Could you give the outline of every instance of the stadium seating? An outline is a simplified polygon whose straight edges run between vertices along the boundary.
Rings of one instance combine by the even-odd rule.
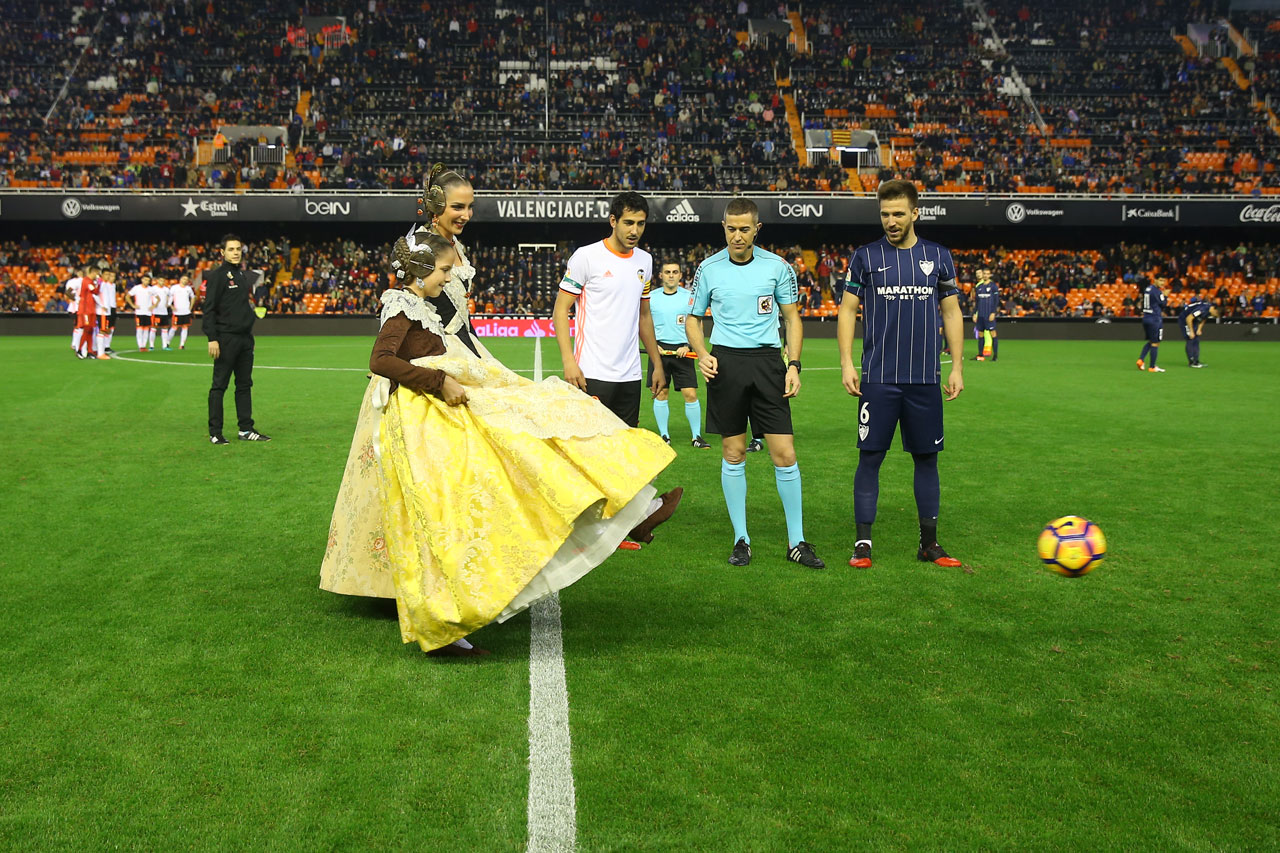
[[[1280,313],[1280,248],[1272,244],[1218,245],[1186,240],[1163,248],[1127,242],[1108,250],[1016,249],[954,249],[966,293],[978,268],[990,267],[1005,296],[1004,313],[1017,317],[1131,317],[1139,280],[1168,277],[1171,305],[1180,306],[1190,292],[1201,292],[1219,304],[1225,315],[1275,317]],[[293,245],[284,237],[249,244],[248,265],[265,273],[259,299],[272,313],[377,313],[378,294],[390,284],[383,260],[390,246],[346,240]],[[144,272],[168,281],[187,273],[194,277],[214,264],[215,248],[208,245],[89,243],[68,247],[0,243],[0,311],[43,313],[71,273],[71,266],[109,259],[121,270],[123,282],[131,282]],[[526,253],[509,246],[474,246],[469,258],[480,271],[472,297],[474,314],[549,316],[568,255],[561,249]],[[852,245],[770,246],[796,265],[804,316],[833,318],[837,311],[836,295]],[[672,260],[683,264],[688,278],[699,261],[720,247],[703,244],[655,251],[655,261]],[[1264,297],[1261,309],[1251,304],[1254,296]]]
[[[1254,95],[1273,92],[1279,30],[1266,15],[1237,13],[1238,30],[1253,39],[1248,55],[1210,59],[1177,33],[1218,5],[1172,0],[1145,10],[1114,0],[1087,0],[1078,4],[993,0],[984,19],[959,0],[908,8],[884,0],[854,5],[829,1],[803,4],[803,18],[764,0],[688,7],[647,0],[552,3],[545,18],[517,4],[432,3],[424,8],[388,4],[350,14],[350,43],[284,38],[297,19],[246,0],[167,6],[124,0],[104,9],[84,0],[3,0],[10,37],[0,49],[0,185],[69,187],[376,188],[414,186],[425,164],[440,159],[465,169],[481,187],[510,189],[797,190],[870,191],[886,177],[904,176],[933,191],[1280,192],[1270,114]],[[850,173],[823,158],[809,164],[801,126],[828,130],[875,129],[882,143],[881,168]],[[210,141],[224,124],[284,128],[264,139],[288,147],[284,163],[254,163],[245,139],[212,149]],[[749,38],[750,20],[773,18],[785,34]]]

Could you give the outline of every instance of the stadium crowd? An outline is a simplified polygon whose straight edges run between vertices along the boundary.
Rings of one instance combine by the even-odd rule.
[[[1280,245],[1262,242],[1222,244],[1185,239],[1161,247],[1124,241],[1102,250],[953,249],[967,293],[977,269],[990,268],[1002,292],[1002,314],[1015,317],[1134,317],[1139,288],[1158,278],[1167,278],[1171,309],[1178,307],[1192,292],[1206,296],[1228,317],[1273,317],[1280,312]],[[284,236],[258,240],[247,245],[246,266],[264,274],[253,295],[271,313],[374,314],[389,280],[386,265],[390,243],[337,240],[321,242],[292,241]],[[106,263],[118,271],[123,292],[145,273],[168,283],[188,274],[196,281],[217,255],[210,244],[92,242],[39,246],[25,241],[0,243],[0,304],[5,312],[58,312],[68,307],[60,286],[75,266]],[[532,252],[481,244],[470,247],[468,256],[479,272],[472,295],[473,313],[480,315],[549,317],[569,253],[568,247]],[[797,271],[803,313],[811,318],[832,315],[853,245],[767,246],[792,260]],[[696,243],[676,249],[653,249],[656,263],[670,258],[681,263],[689,277],[700,261],[721,247]]]
[[[375,3],[353,10],[310,6],[310,16],[349,11],[350,38],[323,44],[284,37],[302,18],[243,0],[204,4],[187,1],[2,0],[12,35],[0,49],[0,184],[76,187],[381,188],[415,185],[423,165],[439,159],[462,166],[480,187],[527,189],[731,190],[872,188],[883,178],[902,176],[939,191],[1090,190],[1161,192],[1280,191],[1275,150],[1265,118],[1221,61],[1185,55],[1170,33],[1226,12],[1222,0],[1172,0],[1154,5],[1092,0],[1077,4],[992,0],[989,31],[960,0],[942,0],[921,10],[885,0],[861,4],[806,2],[800,16],[769,0],[727,0],[680,6],[648,0],[579,0],[540,7],[445,0],[421,6]],[[803,164],[799,124],[812,128],[876,130],[885,149],[883,166],[857,176],[826,160]],[[1271,91],[1277,35],[1266,15],[1241,18],[1259,41],[1258,55],[1247,59],[1255,90]],[[793,17],[800,28],[743,40],[752,20],[786,25]],[[283,163],[258,160],[256,141],[287,148]],[[230,124],[260,129],[209,147],[219,129]]]

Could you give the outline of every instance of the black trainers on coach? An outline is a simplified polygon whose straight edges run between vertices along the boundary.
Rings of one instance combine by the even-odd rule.
[[[826,565],[824,561],[818,558],[810,542],[801,541],[795,546],[790,548],[787,553],[788,560],[813,569],[825,569]]]
[[[228,440],[221,435],[210,435],[210,443],[214,445],[225,445],[229,444]]]
[[[238,436],[239,440],[246,441],[254,441],[263,442],[270,441],[271,437],[254,430],[239,431]]]
[[[701,436],[697,436],[692,439],[691,446],[694,448],[703,449],[707,449],[712,446],[704,440]]]
[[[737,566],[746,566],[750,564],[752,555],[750,546],[745,539],[739,539],[735,544],[728,561],[730,565]]]

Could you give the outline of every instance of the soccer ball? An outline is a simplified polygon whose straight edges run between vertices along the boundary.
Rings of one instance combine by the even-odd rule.
[[[1040,560],[1052,570],[1067,577],[1079,577],[1096,568],[1104,559],[1106,552],[1106,542],[1104,534],[1096,524],[1077,516],[1065,516],[1049,523],[1039,535],[1037,546]]]

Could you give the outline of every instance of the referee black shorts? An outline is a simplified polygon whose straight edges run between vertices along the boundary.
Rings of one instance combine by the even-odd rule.
[[[615,382],[586,378],[586,393],[596,398],[628,426],[634,428],[638,427],[641,395],[641,380]]]
[[[734,348],[716,345],[712,353],[718,361],[718,375],[707,383],[707,405],[706,432],[723,436],[745,435],[749,418],[754,433],[792,435],[793,430],[789,399],[784,396],[786,368],[781,359],[781,351],[778,347]]]
[[[676,390],[687,388],[698,389],[696,359],[671,355],[662,355],[661,360],[669,389]],[[646,385],[652,385],[653,365],[651,358],[648,363],[646,378]],[[659,342],[659,348],[663,350],[674,350],[686,344],[669,344]]]

